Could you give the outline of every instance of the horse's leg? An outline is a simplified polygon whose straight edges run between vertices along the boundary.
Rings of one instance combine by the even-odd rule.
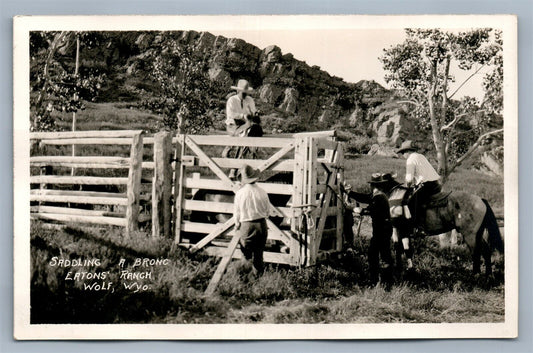
[[[481,247],[479,243],[477,243],[474,245],[474,249],[472,253],[473,267],[473,272],[474,274],[478,274],[482,271],[480,270],[481,262]]]
[[[489,243],[482,239],[481,247],[483,258],[484,258],[486,275],[488,277],[492,275],[492,257],[491,259],[492,252],[490,248]]]
[[[481,245],[482,241],[482,235],[484,227],[484,219],[487,208],[482,199],[476,196],[464,193],[455,196],[453,201],[448,203],[448,212],[454,215],[454,222],[456,230],[462,234],[465,242],[472,252],[473,270],[474,273],[480,273],[481,259],[482,249]]]
[[[401,272],[403,268],[403,265],[402,256],[404,252],[403,246],[401,242],[400,241],[398,228],[394,227],[393,226],[392,240],[395,251],[396,263],[396,268]]]
[[[413,257],[414,251],[412,247],[410,245],[410,238],[406,237],[407,238],[402,238],[402,243],[404,251],[406,256],[407,262],[407,269],[409,270],[413,268]]]

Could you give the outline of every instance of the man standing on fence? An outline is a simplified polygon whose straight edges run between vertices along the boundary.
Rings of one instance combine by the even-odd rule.
[[[234,206],[235,229],[239,232],[241,250],[247,262],[252,262],[255,270],[259,276],[264,271],[263,254],[267,238],[267,225],[266,221],[269,216],[270,206],[270,202],[267,193],[255,183],[259,177],[259,171],[248,165],[245,165],[240,169],[241,179],[243,186],[237,192],[235,197]]]

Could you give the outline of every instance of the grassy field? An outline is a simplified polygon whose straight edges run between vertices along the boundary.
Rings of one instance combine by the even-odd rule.
[[[499,322],[504,321],[503,259],[496,258],[495,278],[489,282],[484,276],[472,276],[469,251],[464,247],[441,249],[431,238],[418,242],[416,256],[417,273],[407,277],[397,277],[397,282],[389,291],[380,286],[370,288],[365,254],[368,244],[368,223],[364,228],[360,246],[354,255],[310,268],[298,269],[270,265],[262,277],[255,279],[246,276],[240,261],[233,261],[214,296],[205,297],[203,293],[216,267],[216,260],[201,254],[191,255],[181,249],[171,250],[171,241],[151,239],[146,233],[138,232],[129,241],[122,238],[121,229],[67,228],[60,230],[47,229],[38,223],[33,223],[31,234],[32,260],[31,323],[315,323],[328,322],[351,323],[386,322]],[[121,270],[132,269],[136,258],[170,259],[170,266],[151,266],[152,278],[140,282],[150,288],[136,293],[124,288],[120,275]],[[89,284],[95,281],[66,281],[69,272],[109,272],[106,281],[113,282],[114,291],[84,291],[84,283]],[[68,268],[49,265],[53,256],[69,259],[101,259],[100,266]],[[125,267],[119,267],[120,259],[126,259]]]
[[[299,323],[450,322],[502,322],[504,318],[504,258],[494,255],[495,268],[494,279],[473,275],[470,254],[465,245],[441,249],[434,238],[416,239],[415,264],[417,271],[407,276],[396,272],[396,282],[388,291],[380,285],[370,288],[366,253],[371,229],[369,220],[364,220],[355,253],[311,268],[299,269],[270,265],[262,277],[254,279],[244,274],[243,268],[238,261],[232,262],[215,295],[207,298],[203,294],[219,260],[200,254],[191,255],[180,248],[173,249],[170,239],[152,239],[147,232],[139,232],[129,239],[124,239],[121,228],[87,228],[67,227],[59,230],[47,228],[37,221],[31,224],[31,323]],[[79,130],[124,128],[157,131],[160,127],[160,117],[130,109],[126,104],[89,104],[88,109],[78,114]],[[471,192],[487,199],[496,211],[503,209],[503,180],[472,170],[457,169],[444,188]],[[357,189],[368,188],[366,181],[374,171],[395,171],[402,180],[405,160],[391,158],[362,156],[345,162],[345,179]],[[120,274],[122,270],[140,270],[133,267],[136,258],[169,259],[169,265],[149,267],[151,278],[137,281],[147,289],[138,291],[126,288]],[[70,272],[105,272],[105,282],[113,282],[112,290],[86,290],[85,285],[98,281],[67,281]],[[66,267],[50,266],[53,256],[65,259],[101,259],[98,267]],[[61,118],[61,125],[68,130],[70,116],[66,114]],[[119,266],[121,258],[127,261],[123,267]]]

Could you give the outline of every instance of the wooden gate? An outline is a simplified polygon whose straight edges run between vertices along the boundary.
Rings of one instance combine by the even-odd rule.
[[[268,220],[268,240],[264,258],[266,262],[287,264],[295,266],[313,265],[324,252],[340,250],[342,246],[343,222],[342,203],[338,197],[339,185],[343,179],[343,152],[341,144],[319,134],[300,134],[290,138],[213,136],[205,135],[178,135],[174,140],[176,146],[174,170],[174,227],[175,243],[187,247],[193,252],[203,249],[209,254],[216,256],[227,256],[230,239],[234,234],[234,220],[231,216],[233,208],[232,200],[221,202],[193,199],[197,190],[212,190],[235,193],[241,185],[228,177],[229,171],[247,164],[262,171],[262,177],[258,184],[273,198],[283,196],[291,200],[285,205],[274,207],[271,216],[285,218],[281,225]],[[227,146],[255,148],[262,159],[243,159],[221,158],[221,149]],[[193,212],[226,213],[228,220],[216,224],[192,221],[190,217]],[[266,180],[280,172],[290,176],[289,184],[281,184]],[[238,250],[231,254],[238,259],[243,254]],[[156,170],[158,159],[154,157]]]

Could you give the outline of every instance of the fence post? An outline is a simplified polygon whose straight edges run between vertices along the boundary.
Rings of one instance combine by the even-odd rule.
[[[162,131],[154,135],[154,171],[152,185],[152,236],[156,237],[160,236],[169,237],[171,228],[171,213],[170,200],[172,172],[170,160],[170,156],[172,145],[170,132]]]
[[[318,143],[317,139],[311,136],[305,137],[308,141],[309,149],[306,163],[308,164],[307,186],[305,203],[314,205],[317,204],[317,171]],[[311,208],[312,213],[309,217],[308,223],[309,222],[313,223],[308,225],[307,233],[308,235],[306,240],[308,243],[307,252],[306,256],[308,260],[307,265],[316,265],[316,256],[321,244],[317,244],[316,223],[315,208]]]
[[[336,199],[337,210],[336,231],[336,250],[341,251],[343,246],[344,240],[344,208],[343,201],[341,197],[341,190],[340,186],[344,181],[344,153],[342,144],[338,142],[337,151],[338,156],[337,161],[337,184],[336,190],[338,193]]]
[[[129,237],[132,231],[138,230],[138,222],[140,202],[140,191],[142,171],[143,149],[143,140],[142,133],[133,135],[130,156],[130,163],[128,176],[127,193],[126,220],[127,218],[126,232],[126,236]]]
[[[303,229],[300,229],[300,219],[303,210],[301,206],[303,204],[304,186],[304,182],[305,176],[304,172],[306,156],[306,143],[304,138],[298,137],[295,142],[294,162],[293,183],[293,190],[292,202],[293,206],[298,206],[293,209],[293,217],[291,221],[291,232],[295,234],[296,238],[292,240],[290,250],[290,256],[292,265],[305,265],[305,249],[303,248],[307,243],[302,233]]]
[[[181,241],[181,229],[182,213],[183,191],[183,183],[185,170],[184,166],[182,162],[182,158],[184,153],[185,145],[185,136],[181,134],[177,134],[177,139],[174,157],[176,161],[174,167],[174,217],[173,215],[174,225],[173,229],[174,231],[174,243],[178,245]]]

